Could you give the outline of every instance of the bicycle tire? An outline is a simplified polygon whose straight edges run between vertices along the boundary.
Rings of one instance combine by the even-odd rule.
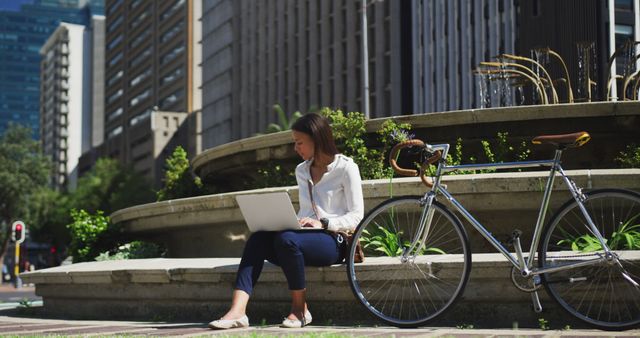
[[[411,261],[403,262],[397,254],[407,247],[416,234],[422,208],[419,196],[404,196],[390,199],[380,204],[368,213],[356,229],[347,259],[347,272],[351,289],[358,300],[372,315],[388,324],[399,327],[416,327],[421,326],[439,316],[452,306],[462,293],[468,280],[471,266],[471,254],[465,229],[459,219],[441,203],[433,201],[434,214],[425,249]],[[359,241],[365,254],[365,262],[354,264],[355,244]],[[378,239],[385,233],[382,229],[395,232],[396,237],[388,236],[386,242]],[[384,242],[386,246],[380,246],[378,242]]]
[[[585,193],[587,198],[584,205],[591,218],[613,253],[619,258],[619,264],[607,262],[540,275],[544,286],[550,296],[563,308],[574,316],[598,328],[610,330],[620,330],[637,327],[640,322],[640,288],[632,284],[631,279],[640,284],[640,232],[633,234],[628,226],[637,225],[636,230],[640,230],[640,194],[631,191],[619,189],[602,189]],[[540,268],[551,267],[560,263],[595,258],[604,252],[590,229],[575,200],[570,198],[552,217],[543,234],[543,242],[539,249],[538,264]],[[639,242],[628,242],[624,233],[635,236]]]

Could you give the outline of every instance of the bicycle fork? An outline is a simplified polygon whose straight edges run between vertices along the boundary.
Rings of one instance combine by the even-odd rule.
[[[431,227],[431,223],[434,214],[434,210],[432,207],[435,196],[435,192],[431,191],[425,195],[422,211],[419,222],[419,225],[414,236],[415,240],[413,240],[408,248],[404,249],[401,258],[402,262],[412,261],[424,248]]]

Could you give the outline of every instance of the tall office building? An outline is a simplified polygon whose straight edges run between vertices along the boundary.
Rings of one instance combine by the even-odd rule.
[[[102,155],[117,159],[149,177],[155,185],[159,185],[165,158],[172,153],[175,144],[186,146],[187,140],[170,141],[173,132],[179,130],[188,113],[200,110],[201,103],[200,93],[201,61],[200,32],[201,0],[144,1],[140,0],[106,0],[105,115],[105,137]],[[168,119],[167,126],[173,128],[160,130],[155,120],[162,121],[161,114],[155,112],[163,112],[167,114],[182,113],[185,117]]]
[[[6,10],[0,12],[0,134],[3,133],[9,122],[32,126],[34,138],[39,136],[40,55],[39,50],[47,39],[58,26],[60,22],[66,22],[87,25],[92,14],[103,14],[102,0],[66,0],[62,1],[42,0],[34,0],[32,4],[22,5],[19,11]]]
[[[204,2],[203,17],[203,82],[202,143],[204,149],[265,131],[267,124],[278,120],[271,107],[278,103],[289,113],[314,107],[330,106],[348,111],[363,111],[362,1],[314,0],[279,1],[223,0]],[[476,102],[477,89],[473,79],[472,68],[487,55],[514,51],[516,6],[511,1],[491,0],[465,1],[427,0],[395,1],[368,1],[366,6],[370,118],[416,113],[471,108]]]
[[[104,23],[104,16],[94,16],[91,26],[61,23],[41,48],[40,53],[42,57],[41,66],[40,114],[41,140],[44,154],[52,159],[53,166],[51,176],[51,185],[59,190],[74,189],[78,178],[78,161],[81,154],[91,149],[93,140],[92,125],[92,113],[100,112],[103,104],[100,85],[104,82],[100,66],[94,67],[94,59],[103,59],[103,47]]]

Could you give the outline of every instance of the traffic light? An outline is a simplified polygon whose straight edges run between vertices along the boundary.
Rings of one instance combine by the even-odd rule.
[[[11,238],[14,242],[18,243],[22,243],[25,239],[25,237],[26,227],[24,223],[20,221],[17,221],[12,224],[12,229]]]

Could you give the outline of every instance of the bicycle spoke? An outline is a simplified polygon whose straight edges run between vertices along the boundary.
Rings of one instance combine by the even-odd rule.
[[[583,203],[588,214],[614,257],[590,266],[560,271],[541,275],[549,294],[564,308],[578,318],[602,328],[624,328],[631,327],[640,324],[640,247],[635,247],[635,240],[630,242],[629,237],[637,235],[627,232],[640,221],[640,195],[626,191],[610,189],[586,193],[589,198]],[[575,201],[566,204],[557,211],[546,228],[539,254],[541,267],[549,267],[576,259],[580,261],[589,257],[606,257],[599,238],[595,235]]]
[[[368,214],[355,232],[365,251],[366,263],[362,265],[350,263],[349,274],[351,285],[357,297],[374,315],[391,324],[399,326],[416,326],[434,318],[448,308],[461,292],[468,277],[470,255],[466,246],[466,236],[460,223],[453,215],[436,202],[432,205],[433,215],[430,223],[421,232],[419,223],[424,208],[419,198],[401,197],[384,203]],[[413,246],[422,250],[409,253],[403,258],[403,252]],[[381,278],[385,282],[374,282]],[[374,271],[379,275],[372,275]]]

